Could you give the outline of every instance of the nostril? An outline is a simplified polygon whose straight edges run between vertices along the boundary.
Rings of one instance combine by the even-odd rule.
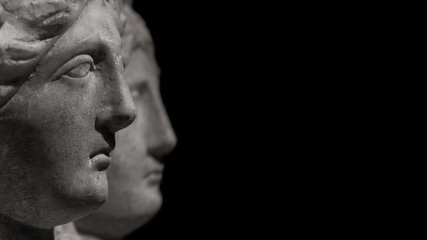
[[[121,115],[117,115],[115,116],[113,121],[114,123],[114,130],[117,131],[118,131],[129,126],[135,120],[136,116],[135,114],[125,114]]]
[[[117,119],[119,122],[125,122],[130,120],[130,116],[118,116]]]

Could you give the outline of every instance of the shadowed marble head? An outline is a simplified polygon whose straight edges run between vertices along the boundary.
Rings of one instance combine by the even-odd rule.
[[[135,107],[124,78],[124,71],[121,56],[121,33],[123,29],[123,19],[120,15],[121,9],[121,0],[0,0],[0,239],[14,239],[12,229],[20,229],[19,234],[25,234],[26,229],[51,229],[57,225],[72,221],[86,215],[101,205],[106,200],[108,192],[106,170],[110,162],[109,156],[115,145],[114,133],[132,123],[135,118]]]
[[[124,3],[123,11],[128,19],[123,38],[123,56],[126,67],[126,79],[130,87],[138,115],[130,127],[117,133],[117,147],[112,155],[113,161],[108,171],[109,191],[109,198],[103,206],[92,214],[76,222],[77,228],[80,232],[103,239],[121,239],[150,220],[158,211],[162,202],[162,198],[159,188],[162,177],[163,165],[162,158],[176,146],[176,138],[163,105],[159,89],[159,81],[160,71],[155,59],[153,42],[150,33],[141,17],[131,9],[131,4]]]

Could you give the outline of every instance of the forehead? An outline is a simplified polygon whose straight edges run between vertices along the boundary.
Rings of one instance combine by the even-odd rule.
[[[157,65],[154,59],[147,56],[145,52],[140,49],[136,49],[131,55],[125,70],[126,70],[126,80],[131,88],[138,84],[142,82],[153,81],[157,81],[158,75]]]

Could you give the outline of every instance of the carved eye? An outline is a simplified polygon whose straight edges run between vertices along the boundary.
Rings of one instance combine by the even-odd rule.
[[[92,67],[90,63],[83,63],[77,66],[72,69],[67,73],[65,75],[70,77],[73,78],[82,78],[87,76],[91,70]]]
[[[131,87],[131,94],[133,98],[137,98],[139,97],[146,96],[148,94],[149,88],[147,81],[148,80],[143,80],[143,81],[136,85]]]
[[[133,98],[137,98],[140,94],[138,89],[131,89],[131,94]]]
[[[92,57],[88,55],[79,55],[74,58],[66,63],[57,70],[52,80],[56,80],[62,77],[67,77],[73,79],[79,79],[84,78],[89,75],[90,72],[95,69],[95,67],[94,62]]]

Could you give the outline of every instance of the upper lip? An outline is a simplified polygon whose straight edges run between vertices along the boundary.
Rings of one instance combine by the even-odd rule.
[[[150,155],[147,155],[147,159],[148,158],[152,159],[155,163],[156,164],[149,166],[151,167],[147,167],[147,172],[145,173],[145,177],[146,177],[152,174],[162,174],[164,169],[164,166],[157,158]]]
[[[114,146],[106,146],[108,147],[103,147],[94,152],[90,155],[90,158],[92,158],[100,154],[103,154],[107,156],[108,157],[110,157],[110,154],[114,148]]]

